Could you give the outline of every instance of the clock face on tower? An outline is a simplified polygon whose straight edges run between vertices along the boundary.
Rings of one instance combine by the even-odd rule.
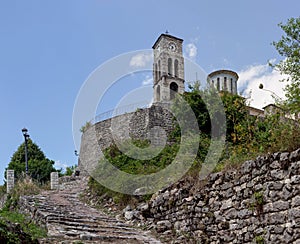
[[[175,43],[174,42],[170,42],[168,45],[169,50],[172,51],[176,51],[177,48]]]

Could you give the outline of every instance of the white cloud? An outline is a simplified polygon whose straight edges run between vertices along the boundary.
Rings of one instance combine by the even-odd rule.
[[[255,65],[252,65],[243,70],[238,72],[239,76],[238,85],[238,90],[243,93],[243,97],[249,98],[250,105],[257,108],[261,108],[271,103],[275,103],[275,99],[271,96],[277,96],[281,98],[279,99],[284,99],[284,93],[283,89],[287,83],[279,81],[287,77],[285,77],[275,70],[270,68],[268,64],[259,64]],[[259,84],[263,84],[265,90],[259,89]]]
[[[58,160],[56,162],[55,160],[54,167],[54,168],[59,169],[61,169],[62,167],[63,171],[67,168],[65,167],[69,167],[70,166],[66,164],[61,162]]]
[[[197,55],[197,48],[195,44],[194,43],[190,43],[186,45],[185,49],[187,56],[191,59],[195,59]]]
[[[142,82],[143,87],[144,86],[151,85],[153,82],[153,77],[149,75],[148,74]]]
[[[130,61],[130,66],[133,67],[145,67],[148,63],[152,61],[152,54],[138,54],[134,56],[133,56]]]

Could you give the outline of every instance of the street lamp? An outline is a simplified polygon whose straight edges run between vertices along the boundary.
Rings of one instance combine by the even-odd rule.
[[[270,90],[264,88],[264,86],[261,82],[259,85],[259,89],[267,91],[271,93],[272,93],[272,95],[276,97],[279,101],[282,101],[282,98],[281,98],[274,92]]]
[[[28,147],[27,142],[29,138],[30,137],[28,133],[27,134],[28,130],[25,128],[23,128],[22,131],[25,141],[25,160],[26,170],[25,168],[26,172],[26,175],[28,175]]]

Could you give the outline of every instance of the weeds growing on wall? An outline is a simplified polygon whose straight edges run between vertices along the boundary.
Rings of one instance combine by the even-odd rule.
[[[18,201],[20,196],[29,195],[33,195],[38,194],[41,190],[40,186],[36,183],[30,178],[26,177],[24,177],[24,178],[17,181],[11,193],[9,194],[8,195],[4,208],[7,211],[15,211],[17,206]]]
[[[37,239],[43,237],[47,236],[47,232],[45,229],[38,226],[28,217],[24,215],[17,212],[17,204],[20,196],[38,194],[41,190],[40,186],[31,179],[26,177],[21,179],[16,182],[15,186],[12,191],[8,196],[4,207],[0,212],[0,240],[6,241],[0,243],[38,243]]]

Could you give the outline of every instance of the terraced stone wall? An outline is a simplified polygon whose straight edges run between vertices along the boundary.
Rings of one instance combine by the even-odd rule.
[[[158,232],[167,235],[175,234],[184,238],[192,238],[200,243],[287,243],[298,244],[300,239],[300,149],[290,153],[277,153],[259,157],[255,160],[245,162],[239,170],[230,171],[211,174],[201,187],[191,190],[192,186],[181,181],[170,187],[159,192],[151,199],[146,213],[140,213],[145,218],[151,219]]]

